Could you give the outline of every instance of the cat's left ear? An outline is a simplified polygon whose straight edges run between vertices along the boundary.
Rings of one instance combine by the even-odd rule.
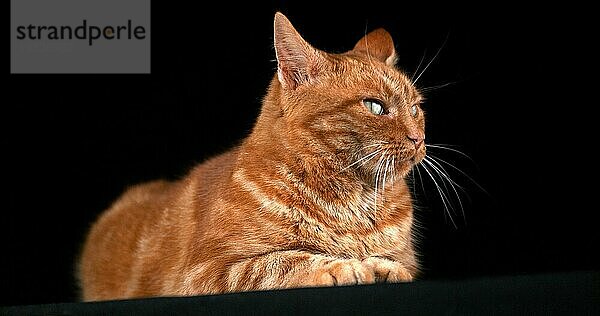
[[[290,22],[282,13],[277,12],[274,21],[274,43],[278,65],[278,78],[281,84],[286,88],[294,90],[298,86],[310,81],[316,77],[326,66],[327,62],[324,53],[314,48],[303,39]]]
[[[387,31],[382,28],[379,28],[369,33],[359,40],[351,52],[353,52],[369,56],[371,58],[377,59],[385,63],[390,66],[392,66],[396,63],[397,57],[391,35]]]

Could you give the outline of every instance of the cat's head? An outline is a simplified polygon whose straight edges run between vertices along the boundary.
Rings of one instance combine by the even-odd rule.
[[[383,29],[376,30],[361,38],[352,50],[341,54],[330,54],[314,48],[305,41],[282,13],[276,13],[274,41],[278,65],[277,76],[280,87],[278,102],[285,120],[288,138],[304,160],[333,157],[339,161],[339,166],[372,179],[386,172],[388,177],[404,177],[416,163],[420,162],[425,156],[425,117],[421,107],[422,97],[408,77],[395,67],[396,55],[391,35]]]

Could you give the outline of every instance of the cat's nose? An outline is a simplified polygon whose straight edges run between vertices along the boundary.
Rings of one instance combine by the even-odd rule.
[[[423,145],[424,141],[424,137],[420,135],[407,135],[407,136],[414,144],[415,145],[415,149],[418,149]]]

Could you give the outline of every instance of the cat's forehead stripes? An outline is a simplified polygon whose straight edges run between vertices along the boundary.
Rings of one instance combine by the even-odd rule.
[[[406,75],[394,67],[382,64],[365,57],[349,54],[350,55],[335,56],[339,69],[344,69],[353,68],[360,73],[364,80],[380,84],[377,88],[395,102],[406,104],[414,104],[421,101],[421,97],[415,86]]]
[[[403,86],[401,80],[397,74],[391,74],[387,71],[379,70],[379,68],[377,72],[379,76],[379,77],[382,81],[387,87],[389,91],[394,93],[395,94],[404,94],[405,90],[404,92]]]
[[[412,104],[416,103],[420,101],[420,96],[417,90],[414,86],[412,82],[403,74],[396,70],[389,69],[381,70],[383,69],[378,69],[375,71],[380,80],[385,86],[386,92],[391,94],[394,99],[405,104]]]

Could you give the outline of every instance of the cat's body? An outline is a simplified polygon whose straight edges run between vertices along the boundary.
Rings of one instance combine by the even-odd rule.
[[[275,24],[275,43],[279,64],[278,73],[272,81],[259,118],[251,134],[237,147],[199,165],[179,182],[156,181],[131,188],[96,222],[87,239],[80,264],[80,276],[84,300],[95,300],[166,295],[190,295],[279,288],[412,280],[418,268],[413,247],[412,227],[413,221],[411,196],[403,178],[414,164],[424,157],[424,120],[422,112],[411,116],[421,98],[406,76],[393,68],[394,51],[388,34],[380,29],[363,38],[352,51],[345,54],[332,55],[317,51],[304,42],[285,18],[278,13]],[[387,103],[386,114],[375,115],[373,103],[368,103],[371,112],[362,104],[372,99]]]

